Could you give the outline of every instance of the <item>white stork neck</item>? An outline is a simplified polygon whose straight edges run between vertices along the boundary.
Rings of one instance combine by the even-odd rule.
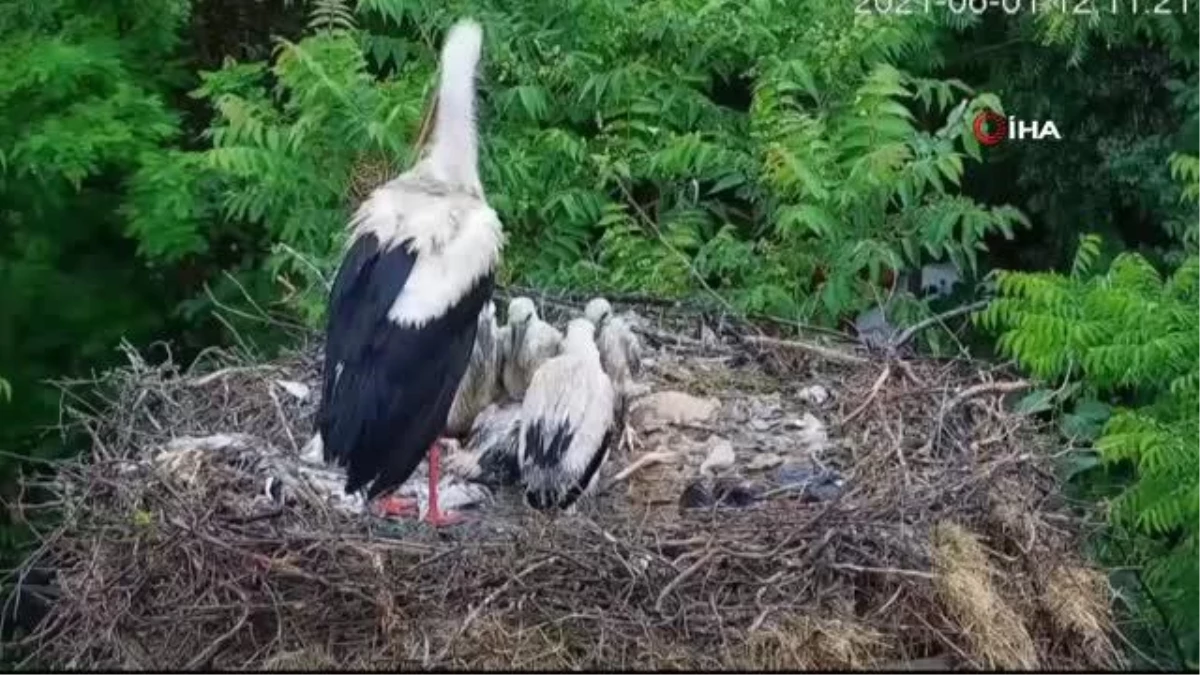
[[[564,341],[564,351],[575,354],[593,357],[599,360],[599,352],[594,339],[595,326],[589,321],[577,319],[569,323]]]
[[[463,20],[454,25],[448,33],[441,56],[439,88],[431,148],[429,159],[437,178],[482,193],[478,171],[478,142],[476,126],[475,85],[476,68],[480,59],[482,44],[482,30],[478,23],[470,20]]]

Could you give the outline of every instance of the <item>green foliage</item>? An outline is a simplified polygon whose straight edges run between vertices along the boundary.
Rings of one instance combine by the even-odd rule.
[[[962,178],[964,158],[978,151],[969,127],[974,112],[982,106],[1001,107],[993,96],[974,97],[942,130],[932,134],[917,129],[909,104],[936,115],[945,112],[966,89],[961,83],[920,80],[883,64],[866,73],[862,84],[852,92],[848,103],[823,115],[796,111],[781,93],[794,90],[786,80],[768,80],[757,92],[762,122],[763,154],[770,200],[775,201],[772,242],[786,250],[787,276],[804,278],[805,273],[819,268],[826,280],[818,286],[800,284],[793,299],[804,317],[831,319],[846,309],[862,309],[872,299],[865,284],[878,284],[882,272],[911,268],[926,260],[950,260],[962,270],[976,272],[978,251],[986,249],[985,236],[997,232],[1011,237],[1014,227],[1028,224],[1020,213],[1008,207],[988,208],[954,192]],[[754,307],[784,313],[789,307]]]
[[[24,394],[0,412],[0,444],[16,443],[27,426],[49,422],[58,403],[57,396],[40,385],[39,380],[110,360],[113,348],[121,335],[144,336],[164,312],[153,277],[130,265],[117,214],[122,196],[121,181],[178,134],[178,115],[168,108],[161,93],[173,72],[171,57],[177,29],[187,17],[187,3],[180,0],[148,0],[99,6],[70,0],[5,3],[0,9],[0,114],[0,289],[0,368]]]
[[[356,26],[352,9],[348,7],[348,3],[341,0],[312,0],[311,17],[308,26],[311,31],[318,32],[330,32],[351,30]]]
[[[1070,443],[1094,444],[1095,453],[1073,452],[1067,472],[1084,492],[1106,496],[1113,491],[1111,528],[1100,548],[1103,562],[1144,569],[1145,586],[1126,589],[1148,615],[1169,626],[1168,639],[1142,634],[1146,647],[1175,662],[1177,668],[1196,668],[1197,601],[1196,478],[1196,301],[1187,287],[1195,282],[1200,220],[1200,89],[1195,46],[1200,29],[1193,14],[1101,13],[1091,16],[1052,12],[1020,15],[1004,21],[974,21],[955,27],[964,34],[947,56],[953,74],[999,93],[1012,113],[1023,119],[1054,120],[1064,135],[1063,142],[1007,144],[988,152],[991,180],[974,182],[968,192],[985,200],[1014,203],[1028,214],[1035,227],[992,263],[1007,267],[1063,270],[1070,277],[1039,275],[1010,277],[1009,295],[984,317],[1006,331],[999,346],[1042,377],[1067,380],[1049,388],[1073,403],[1058,420]],[[1164,283],[1155,270],[1176,269]]]
[[[0,4],[0,168],[0,373],[0,447],[8,453],[0,458],[0,499],[11,505],[19,496],[18,473],[45,470],[40,461],[22,467],[13,454],[49,460],[68,451],[59,435],[46,432],[57,420],[60,397],[44,380],[106,368],[118,356],[114,348],[122,338],[144,343],[163,331],[171,304],[163,275],[135,265],[131,248],[121,235],[125,178],[178,138],[180,115],[166,104],[167,93],[178,72],[172,57],[190,5],[183,0],[142,0],[95,3],[76,0],[20,0]],[[25,523],[11,523],[7,511],[0,519],[0,562],[8,568],[29,538]]]
[[[572,1],[564,9],[539,2],[430,4],[364,0],[354,17],[345,2],[321,1],[311,8],[311,34],[297,43],[280,41],[273,63],[233,63],[207,74],[193,95],[212,106],[211,149],[165,154],[136,174],[128,230],[148,260],[161,265],[207,250],[229,231],[248,232],[304,256],[276,251],[267,267],[297,290],[289,302],[311,320],[318,317],[324,291],[313,269],[329,273],[336,260],[351,193],[376,185],[410,164],[409,148],[436,65],[436,32],[464,13],[480,16],[490,33],[483,85],[484,181],[510,235],[504,278],[545,286],[573,286],[682,295],[712,286],[743,309],[829,323],[872,302],[884,274],[943,259],[974,271],[987,236],[1028,224],[1014,208],[983,206],[959,193],[965,162],[980,155],[970,131],[971,112],[1000,102],[953,80],[928,79],[896,68],[935,67],[934,23],[855,15],[850,6],[815,4],[803,13],[783,3]]]
[[[1189,303],[1195,288],[1195,257],[1165,282],[1151,264],[1137,254],[1121,254],[1104,275],[1085,280],[1048,273],[998,273],[997,278],[1000,296],[979,318],[986,328],[1009,327],[999,340],[1000,351],[1017,359],[1020,365],[1039,378],[1050,381],[1076,371],[1100,388],[1143,387],[1169,392],[1179,377],[1195,371],[1197,314]]]
[[[1081,236],[1074,260],[1071,266],[1071,279],[1079,280],[1089,277],[1101,253],[1102,239],[1096,234],[1086,234]]]
[[[1195,157],[1200,149],[1200,78],[1197,74],[1197,43],[1200,31],[1194,12],[1169,14],[1131,13],[1129,3],[1121,2],[1122,11],[1078,14],[1070,12],[1023,12],[1005,19],[988,13],[988,20],[967,20],[957,28],[963,32],[946,53],[950,72],[1002,96],[1009,113],[1026,120],[1053,120],[1064,136],[1060,142],[1010,143],[988,149],[989,177],[972,183],[969,193],[987,201],[1014,204],[1027,214],[1036,226],[1019,239],[1019,246],[1001,250],[1000,265],[1025,269],[1066,268],[1080,233],[1093,232],[1103,236],[1106,258],[1124,250],[1136,250],[1155,261],[1177,266],[1188,250],[1196,252],[1197,199],[1181,199],[1182,186],[1170,175],[1178,170],[1166,161],[1175,152]]]
[[[380,86],[371,78],[358,38],[348,33],[353,24],[335,3],[321,3],[313,19],[319,31],[298,44],[280,40],[273,65],[227,62],[222,70],[202,74],[202,84],[192,95],[213,105],[213,120],[206,134],[213,146],[204,151],[163,153],[133,176],[127,233],[139,242],[139,252],[153,264],[171,264],[193,254],[214,254],[213,243],[232,240],[241,243],[238,265],[247,274],[257,275],[264,268],[274,277],[300,276],[303,292],[290,298],[293,307],[314,321],[324,306],[324,285],[317,282],[336,257],[356,172],[370,170],[372,161],[384,165],[371,175],[373,188],[409,159],[404,140],[420,118],[424,84],[432,74],[428,63],[416,66],[421,74]],[[253,252],[271,249],[273,241],[276,254],[264,263]],[[324,269],[314,269],[308,259],[322,261]]]
[[[1196,217],[1195,206],[1200,203],[1200,157],[1175,152],[1169,159],[1171,176],[1180,186],[1179,203],[1185,207],[1177,216],[1168,220],[1164,227],[1170,237],[1181,244],[1184,251],[1195,252],[1200,250],[1200,218]]]
[[[977,317],[985,328],[1002,330],[998,349],[1048,385],[1064,379],[1080,382],[1084,403],[1063,421],[1065,433],[1082,438],[1099,431],[1095,446],[1105,464],[1132,466],[1137,477],[1111,502],[1110,519],[1118,534],[1139,543],[1134,564],[1144,565],[1144,577],[1155,599],[1169,609],[1164,613],[1170,628],[1186,645],[1187,657],[1196,662],[1196,648],[1200,530],[1200,349],[1197,338],[1200,327],[1200,258],[1192,255],[1166,279],[1140,254],[1120,254],[1103,274],[1088,276],[1100,245],[1094,237],[1083,239],[1071,277],[1050,273],[1000,273],[998,279],[1000,297]]]

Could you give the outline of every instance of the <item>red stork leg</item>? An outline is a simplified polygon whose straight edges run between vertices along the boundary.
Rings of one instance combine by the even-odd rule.
[[[440,527],[458,524],[467,520],[458,513],[441,510],[438,501],[438,488],[440,480],[440,441],[435,441],[429,451],[428,489],[429,493],[429,508],[425,521],[436,527]]]

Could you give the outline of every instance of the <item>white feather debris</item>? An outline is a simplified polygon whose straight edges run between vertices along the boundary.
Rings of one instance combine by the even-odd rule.
[[[274,383],[293,397],[300,401],[307,401],[311,395],[311,388],[307,385],[301,382],[286,380],[275,380]]]
[[[648,395],[652,390],[652,385],[646,382],[632,382],[627,384],[626,395],[630,401]],[[649,360],[643,358],[643,365],[649,363]]]
[[[699,470],[702,475],[715,475],[732,467],[736,459],[732,444],[725,438],[713,435],[708,439],[707,444],[710,449],[706,458],[701,465]]]
[[[894,337],[898,331],[889,321],[884,308],[877,305],[857,315],[855,322],[855,331],[861,342],[867,346],[876,347],[881,347],[889,343]]]
[[[709,420],[716,412],[720,406],[720,401],[715,398],[700,398],[678,391],[662,391],[649,394],[639,399],[634,403],[630,412],[630,418],[634,426],[644,430],[654,430],[670,424],[694,424]]]
[[[810,413],[805,413],[802,418],[788,421],[788,426],[797,430],[795,438],[800,449],[807,452],[815,458],[819,458],[822,453],[829,447],[829,440],[826,425],[821,420]]]
[[[920,289],[922,295],[942,298],[950,296],[957,285],[961,283],[963,277],[956,266],[951,263],[936,263],[923,266],[920,271]]]
[[[761,471],[771,469],[784,463],[784,459],[776,453],[764,453],[758,454],[749,461],[746,466],[746,471]]]
[[[306,463],[320,466],[324,464],[324,457],[323,440],[320,434],[316,433],[302,449],[300,455],[300,460]]]
[[[630,309],[617,313],[616,316],[622,318],[630,328],[637,329],[646,329],[649,325],[649,321],[634,310]]]
[[[154,458],[158,469],[172,476],[186,485],[190,486],[195,484],[204,460],[205,451],[199,449],[195,447],[187,447],[175,450],[169,450],[161,453]]]
[[[194,485],[209,453],[231,449],[236,450],[244,450],[252,446],[256,439],[248,434],[215,434],[204,437],[179,437],[168,442],[154,458],[155,465],[160,470],[189,486]]]
[[[821,406],[829,400],[830,394],[826,388],[820,385],[811,385],[801,389],[798,393],[798,398],[806,404],[814,406]]]
[[[367,511],[368,505],[361,493],[346,494],[344,490],[345,478],[343,472],[322,465],[300,464],[281,468],[278,475],[268,479],[265,489],[268,496],[277,501],[286,503],[296,491],[304,491],[324,502],[332,509],[350,515],[358,515]],[[271,494],[277,482],[280,486],[278,498]]]
[[[245,449],[256,443],[255,437],[248,434],[238,433],[218,434],[202,437],[193,437],[189,436],[176,438],[167,443],[165,447],[165,452],[178,452],[187,450],[206,451],[224,450],[228,448]]]
[[[453,475],[440,479],[438,486],[438,505],[443,510],[455,511],[477,506],[490,502],[494,496],[487,487],[477,483],[464,482]],[[418,500],[419,518],[424,520],[429,508],[428,480],[410,480],[396,490],[395,495],[400,496],[414,497]]]
[[[274,494],[274,490],[277,485],[281,485],[281,480],[275,476],[269,476],[264,483],[264,488],[263,493],[268,500],[273,502],[277,501],[281,502],[285,499],[281,488],[278,496]]]

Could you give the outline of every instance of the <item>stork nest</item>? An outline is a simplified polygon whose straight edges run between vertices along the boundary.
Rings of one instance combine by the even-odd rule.
[[[921,668],[1092,670],[1118,666],[1105,574],[1087,568],[1079,555],[1082,521],[1059,497],[1051,442],[1031,418],[1009,411],[1025,384],[999,369],[971,361],[872,355],[845,345],[791,343],[642,307],[652,360],[646,379],[654,389],[672,388],[721,401],[713,419],[641,432],[645,452],[715,434],[729,441],[740,458],[765,441],[785,449],[793,429],[777,421],[804,410],[826,423],[830,446],[820,461],[845,479],[839,494],[824,500],[773,488],[747,507],[679,508],[677,477],[696,473],[688,461],[639,487],[633,475],[571,515],[548,516],[521,510],[442,530],[334,511],[319,495],[298,494],[281,506],[264,494],[264,478],[295,459],[313,429],[319,344],[265,364],[211,351],[186,370],[169,361],[153,366],[131,352],[131,364],[90,382],[66,385],[70,427],[90,433],[91,453],[58,465],[53,478],[29,482],[27,507],[55,511],[21,577],[47,573],[45,616],[16,645],[37,666],[94,670],[269,669],[289,670],[435,668],[476,669],[898,669],[917,659]],[[818,383],[832,395],[823,405],[801,397],[800,390]],[[671,486],[656,499],[632,499],[646,485]],[[609,476],[635,459],[619,453],[610,460]],[[746,419],[767,408],[775,421]],[[297,382],[311,386],[312,396],[297,395]]]

